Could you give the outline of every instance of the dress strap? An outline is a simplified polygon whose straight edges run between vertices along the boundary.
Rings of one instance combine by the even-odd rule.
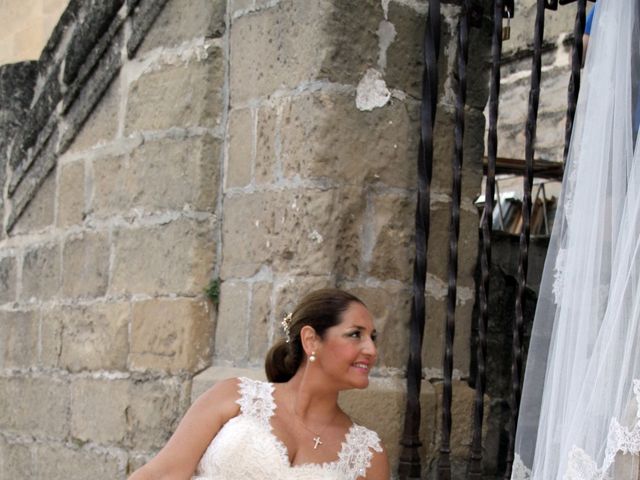
[[[247,416],[257,419],[264,425],[269,426],[269,421],[276,407],[273,397],[274,386],[270,383],[251,379],[244,377],[239,377],[239,388],[240,398],[236,401],[240,406],[241,414]]]
[[[360,477],[365,477],[366,471],[371,465],[371,460],[373,456],[373,451],[382,452],[382,448],[378,434],[374,431],[360,425],[354,424],[347,434],[344,445],[340,452],[338,463],[339,468],[346,477],[354,480]]]

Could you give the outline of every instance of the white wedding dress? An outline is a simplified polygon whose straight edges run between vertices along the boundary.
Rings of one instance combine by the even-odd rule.
[[[314,464],[290,465],[286,447],[273,433],[270,422],[276,407],[273,396],[274,386],[270,383],[240,378],[240,398],[237,402],[240,406],[240,413],[225,424],[214,438],[200,461],[196,474],[191,480],[352,480],[365,477],[374,451],[382,452],[378,435],[373,431],[354,423],[348,431],[336,461],[322,464]]]
[[[598,10],[594,19],[563,183],[563,189],[546,260],[527,359],[524,387],[520,408],[512,480],[640,480],[640,145],[637,134],[640,106],[640,0],[598,0]]]

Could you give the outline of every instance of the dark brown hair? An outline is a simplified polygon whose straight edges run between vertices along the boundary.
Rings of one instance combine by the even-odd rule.
[[[354,302],[365,304],[354,295],[338,289],[327,288],[314,291],[305,296],[292,313],[290,328],[290,341],[287,343],[285,338],[281,338],[269,351],[266,356],[265,367],[267,377],[270,382],[285,382],[294,376],[301,364],[304,357],[304,352],[301,341],[300,334],[301,329],[307,325],[311,326],[319,337],[323,338],[327,329],[340,323],[342,313]]]

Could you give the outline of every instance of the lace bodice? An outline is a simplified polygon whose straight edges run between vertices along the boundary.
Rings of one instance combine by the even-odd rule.
[[[273,396],[274,386],[270,383],[240,378],[239,383],[240,397],[237,402],[240,406],[240,413],[226,423],[213,440],[200,461],[196,474],[191,480],[262,480],[267,479],[290,480],[354,480],[360,477],[365,477],[374,451],[382,451],[378,435],[365,427],[353,424],[347,433],[336,461],[322,464],[290,465],[286,447],[273,433],[270,422],[276,407]]]

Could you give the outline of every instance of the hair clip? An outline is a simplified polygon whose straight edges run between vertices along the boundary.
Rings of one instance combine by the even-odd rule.
[[[286,340],[286,343],[290,343],[291,338],[290,337],[290,330],[292,318],[292,313],[287,313],[289,314],[286,314],[281,322],[281,325],[284,331],[285,336]]]

